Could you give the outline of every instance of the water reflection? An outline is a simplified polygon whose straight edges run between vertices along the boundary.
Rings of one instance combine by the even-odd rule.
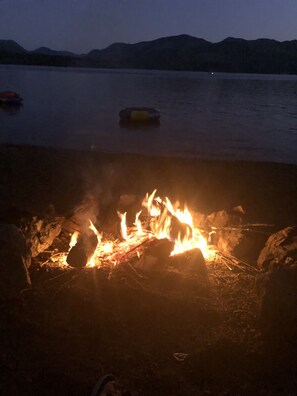
[[[10,104],[0,103],[0,111],[2,111],[8,114],[9,115],[13,116],[18,114],[22,108],[23,107],[22,103],[14,104]]]
[[[119,126],[124,129],[133,131],[137,130],[142,131],[146,131],[158,129],[160,126],[160,121],[158,120],[153,120],[146,122],[142,122],[132,121],[121,119],[119,122]]]

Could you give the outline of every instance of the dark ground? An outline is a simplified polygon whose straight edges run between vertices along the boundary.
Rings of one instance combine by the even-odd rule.
[[[36,271],[38,258],[31,269],[33,288],[8,301],[1,300],[0,345],[0,394],[8,395],[89,395],[98,378],[107,373],[112,373],[130,390],[140,395],[293,395],[297,393],[296,368],[293,357],[285,353],[280,354],[274,344],[266,344],[259,329],[259,300],[256,293],[255,271],[231,270],[220,263],[207,264],[207,272],[192,274],[163,271],[152,274],[146,279],[138,278],[128,265],[119,266],[109,281],[104,270],[67,271],[59,278],[49,281],[57,272]],[[1,220],[8,222],[11,205],[41,215],[47,211],[50,204],[54,205],[57,215],[68,216],[87,193],[91,193],[103,203],[116,201],[119,195],[125,193],[143,195],[157,187],[161,193],[188,203],[190,208],[206,213],[242,205],[246,212],[246,222],[273,223],[277,229],[296,224],[297,204],[296,195],[297,167],[292,165],[262,163],[216,162],[168,158],[164,159],[131,155],[111,155],[25,147],[1,146],[0,151]],[[173,355],[178,352],[188,354],[183,362],[177,361]],[[105,217],[102,208],[98,219]],[[257,256],[252,251],[250,257]]]

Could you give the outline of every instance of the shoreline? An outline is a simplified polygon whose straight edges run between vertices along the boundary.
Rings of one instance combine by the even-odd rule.
[[[73,65],[69,66],[65,65],[34,64],[21,63],[0,63],[0,67],[13,66],[21,67],[42,68],[47,69],[45,68],[65,69],[71,69],[72,71],[87,70],[94,71],[111,72],[115,72],[122,73],[120,72],[131,73],[149,73],[147,72],[156,73],[187,73],[211,75],[225,75],[227,74],[237,76],[239,75],[248,76],[252,78],[258,76],[263,78],[284,77],[290,77],[293,79],[297,79],[297,73],[281,73],[258,72],[226,71],[218,71],[214,72],[199,70],[191,70],[157,69],[130,68],[112,67],[80,66],[82,65],[77,66]]]
[[[8,149],[17,149],[29,151],[43,151],[61,153],[71,153],[89,154],[93,157],[101,156],[108,158],[132,157],[156,159],[168,159],[180,161],[181,160],[188,162],[192,161],[204,163],[213,163],[211,164],[220,163],[234,164],[236,163],[249,165],[250,164],[254,164],[260,166],[285,166],[297,168],[297,164],[291,163],[272,161],[245,160],[237,159],[219,159],[203,158],[194,156],[190,156],[171,154],[157,155],[159,154],[149,154],[133,152],[122,152],[102,151],[90,149],[70,148],[63,147],[45,146],[29,144],[0,143],[0,152],[7,148]]]
[[[246,212],[248,220],[260,222],[272,222],[281,226],[297,224],[297,205],[296,194],[297,166],[293,164],[262,162],[205,160],[193,158],[148,156],[139,154],[116,154],[31,146],[10,145],[0,145],[0,179],[1,187],[0,202],[3,208],[12,204],[41,213],[49,205],[53,204],[59,214],[67,213],[89,193],[93,194],[100,200],[106,201],[108,196],[112,198],[121,194],[133,194],[144,196],[147,191],[153,191],[156,187],[161,194],[168,195],[171,199],[186,202],[190,208],[206,213],[222,209],[229,210],[240,204]]]

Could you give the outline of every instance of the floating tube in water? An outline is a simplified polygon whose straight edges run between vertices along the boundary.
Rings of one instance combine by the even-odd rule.
[[[126,108],[120,111],[119,116],[121,120],[121,121],[129,123],[130,122],[142,122],[146,123],[153,122],[159,122],[160,116],[160,115],[159,111],[153,108],[143,107],[129,107],[131,108]]]

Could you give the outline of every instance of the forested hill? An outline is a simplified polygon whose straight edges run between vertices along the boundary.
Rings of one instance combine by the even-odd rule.
[[[57,51],[44,47],[39,48],[33,51],[28,51],[12,40],[0,40],[0,64],[16,64],[89,67],[170,70],[182,70],[216,72],[276,73],[297,74],[297,40],[280,42],[275,40],[267,39],[247,40],[231,37],[217,43],[212,43],[203,39],[185,35],[160,38],[152,41],[140,42],[135,44],[115,43],[103,49],[95,49],[86,54],[80,55],[65,51]]]

